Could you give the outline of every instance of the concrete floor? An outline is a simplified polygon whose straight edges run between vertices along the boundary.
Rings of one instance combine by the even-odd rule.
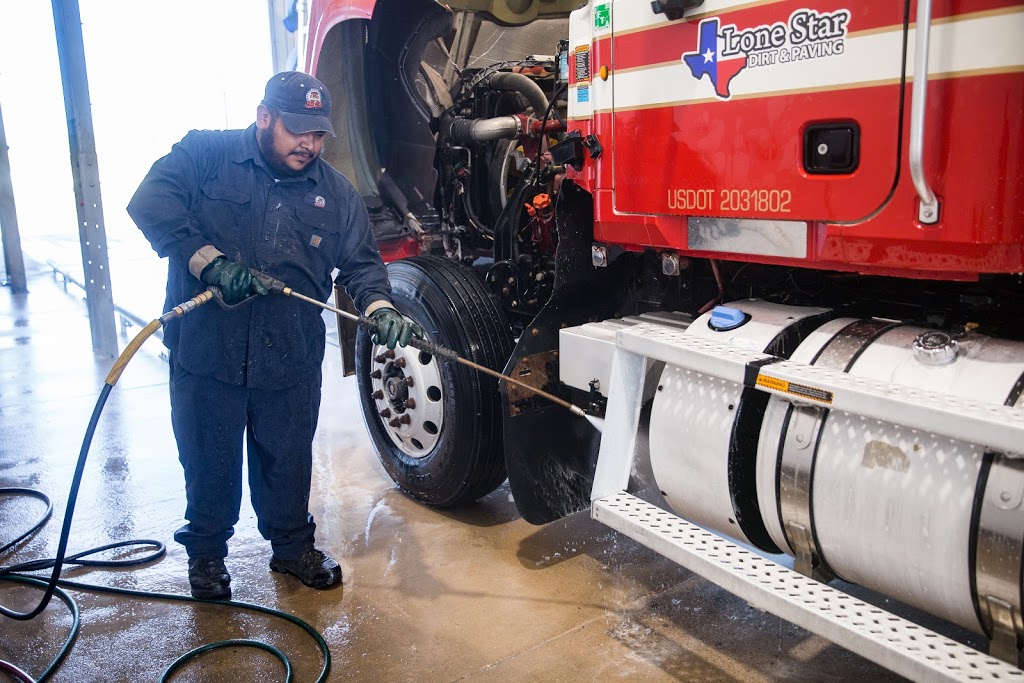
[[[453,512],[420,506],[397,490],[373,455],[358,412],[353,379],[341,379],[336,348],[328,346],[322,412],[316,443],[312,503],[320,546],[342,563],[344,587],[321,593],[268,570],[269,547],[259,536],[251,507],[245,501],[228,560],[235,599],[284,610],[307,621],[324,635],[332,654],[330,681],[756,681],[897,680],[892,674],[832,644],[761,611],[581,514],[538,528],[521,521],[506,485],[476,504]],[[93,357],[82,292],[58,285],[46,266],[29,262],[30,294],[17,296],[0,287],[0,487],[37,487],[54,498],[54,521],[0,560],[1,565],[54,555],[74,463],[89,416],[111,361]],[[128,368],[110,397],[93,445],[75,515],[70,552],[124,539],[151,538],[168,543],[167,557],[146,567],[116,571],[65,569],[65,577],[98,584],[187,595],[185,551],[170,540],[184,509],[183,481],[170,428],[165,366],[159,342],[151,339]],[[231,637],[263,639],[283,649],[293,661],[296,681],[313,681],[322,664],[313,642],[295,626],[231,608],[119,597],[75,591],[84,626],[72,653],[51,681],[153,681],[181,653],[202,643]],[[55,599],[41,617],[27,623],[0,618],[0,656],[37,676],[54,655],[70,621],[66,607]],[[282,681],[281,666],[260,650],[216,651],[186,667],[177,681]],[[0,545],[20,533],[43,510],[39,501],[4,496],[0,498]],[[40,593],[9,582],[0,582],[0,604],[22,610],[34,605]]]

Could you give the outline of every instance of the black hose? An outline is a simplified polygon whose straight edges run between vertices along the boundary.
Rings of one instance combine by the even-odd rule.
[[[542,154],[544,143],[547,138],[545,128],[550,113],[555,109],[558,96],[564,92],[568,84],[564,83],[556,90],[547,108],[545,109],[540,130],[540,140],[538,147],[536,162],[538,169],[540,168],[540,158]],[[558,116],[558,120],[562,122],[564,127],[565,122]]]
[[[568,83],[563,83],[557,91],[553,94],[551,102],[551,112],[555,118],[562,126],[564,130],[568,130],[568,124],[561,116],[558,110],[557,100],[560,95],[564,93],[567,88]]]
[[[533,185],[537,171],[537,163],[530,163],[524,170],[516,185],[510,198],[496,220],[494,226],[495,250],[495,261],[506,260],[514,260],[516,255],[516,234],[518,218],[525,202],[526,194]],[[507,249],[507,253],[503,250]]]
[[[112,388],[112,384],[104,384],[92,414],[79,455],[69,494],[65,515],[58,544],[57,555],[52,561],[52,571],[43,596],[38,605],[28,612],[21,612],[0,606],[0,614],[16,620],[30,620],[42,612],[48,604],[56,588],[64,559],[74,512],[85,464],[99,417]],[[0,576],[7,572],[0,571]]]
[[[231,639],[208,644],[195,649],[180,657],[167,668],[160,679],[161,683],[166,683],[176,670],[189,660],[210,651],[227,647],[249,647],[264,650],[274,655],[285,667],[285,683],[290,683],[293,678],[290,660],[278,649],[263,642],[249,639]]]
[[[302,620],[281,611],[241,602],[199,600],[191,597],[107,587],[59,579],[64,564],[94,567],[121,567],[138,565],[162,558],[167,553],[163,543],[147,539],[116,542],[66,557],[66,551],[83,472],[97,424],[110,393],[127,364],[144,341],[165,323],[182,316],[211,300],[215,294],[209,290],[180,305],[148,325],[130,342],[109,373],[96,403],[85,434],[71,485],[55,558],[31,561],[0,568],[0,580],[24,583],[43,589],[44,594],[37,606],[28,612],[21,612],[0,606],[0,615],[22,621],[32,619],[42,612],[55,594],[67,604],[73,615],[72,627],[68,637],[58,654],[37,681],[45,681],[53,674],[70,651],[80,627],[80,617],[77,605],[58,585],[85,590],[148,598],[225,605],[260,612],[288,620],[306,630],[316,641],[323,655],[323,664],[317,683],[325,681],[330,669],[330,652],[325,640],[314,628]],[[16,538],[0,547],[0,553],[6,552],[43,526],[52,514],[52,505],[47,495],[32,489],[6,488],[0,490],[3,495],[26,495],[45,501],[47,508],[41,519]],[[82,558],[111,549],[136,545],[151,546],[154,550],[145,556],[116,560],[88,560]],[[224,646],[233,641],[223,641],[191,650],[173,663],[164,673],[163,680],[186,661],[204,652]],[[291,664],[277,648],[255,641],[244,641],[245,646],[256,647],[272,652],[285,665],[286,681],[291,681]],[[0,660],[0,669],[27,683],[38,683],[13,664]],[[37,577],[25,576],[19,572],[44,570],[53,567],[48,580],[44,581]],[[284,290],[284,284],[273,280],[276,291]]]
[[[52,592],[66,604],[72,614],[72,624],[64,643],[59,650],[57,654],[38,679],[33,679],[23,672],[25,679],[31,683],[41,683],[53,675],[70,652],[80,630],[81,624],[80,612],[77,605],[67,592],[56,586]],[[49,586],[48,582],[33,577],[29,577],[13,574],[0,576],[0,580],[22,583],[45,588]],[[14,665],[8,662],[0,661],[0,667],[8,665],[17,669]]]
[[[13,487],[11,488],[0,488],[0,495],[25,495],[37,498],[43,501],[47,506],[44,514],[39,521],[22,534],[4,545],[0,547],[0,555],[16,545],[39,529],[49,520],[52,515],[52,503],[47,495],[34,489]]]
[[[138,539],[111,543],[75,554],[64,558],[63,564],[101,568],[126,567],[142,565],[162,558],[166,553],[166,546],[161,542],[149,539]],[[133,546],[147,546],[154,549],[151,553],[138,557],[114,560],[86,560],[81,558],[109,550]],[[55,559],[38,559],[5,567],[0,567],[0,579],[10,574],[45,570],[54,566]]]
[[[485,225],[476,215],[472,208],[468,193],[464,187],[460,193],[464,210],[466,214],[468,222],[477,230],[488,237],[493,237],[493,231]]]
[[[105,384],[95,406],[83,443],[70,492],[56,557],[0,567],[0,580],[24,583],[42,589],[44,594],[38,606],[29,612],[20,612],[0,607],[0,614],[19,620],[29,620],[42,612],[55,594],[68,606],[72,614],[72,626],[66,641],[50,664],[38,679],[33,679],[14,664],[0,660],[0,670],[8,672],[19,681],[42,683],[54,673],[69,653],[80,629],[80,615],[76,603],[59,585],[83,590],[147,598],[223,605],[260,612],[288,620],[306,630],[315,640],[323,656],[323,665],[317,683],[325,681],[330,669],[330,652],[325,640],[314,628],[299,618],[277,610],[242,602],[200,600],[186,596],[100,586],[59,579],[61,569],[64,564],[93,567],[123,567],[139,565],[162,558],[166,553],[165,545],[158,541],[146,539],[117,542],[65,556],[69,533],[85,464],[97,423],[113,385]],[[52,505],[46,495],[33,489],[2,488],[0,495],[25,495],[37,498],[47,503],[47,508],[40,519],[15,539],[0,546],[0,553],[5,552],[43,526],[52,514]],[[141,557],[106,560],[82,559],[112,549],[139,545],[152,547],[153,551]],[[214,642],[191,650],[174,662],[164,673],[163,680],[188,660],[223,645]],[[287,680],[291,680],[291,666],[286,657],[275,648],[256,641],[247,641],[248,646],[269,650],[284,663]],[[53,567],[47,582],[32,576],[24,576],[22,572],[40,571]]]
[[[331,659],[329,647],[320,633],[305,621],[285,612],[245,602],[203,600],[180,595],[134,590],[89,584],[61,579],[58,585],[73,589],[139,598],[196,603],[252,611],[283,619],[303,629],[314,639],[323,658],[323,664],[315,683],[324,683],[330,672]],[[77,605],[65,591],[57,588],[56,593],[68,606],[73,616],[72,630],[57,656],[38,679],[24,678],[30,683],[42,683],[52,675],[69,652],[80,628],[80,617]],[[221,641],[197,647],[181,656],[165,669],[161,680],[166,680],[169,675],[186,661],[213,649],[225,646],[233,641]],[[47,582],[31,577],[16,575],[1,576],[2,581],[14,581],[42,588],[48,586]],[[291,669],[286,656],[267,644],[252,645],[260,641],[246,641],[246,645],[271,651],[285,664],[286,672]],[[5,665],[21,671],[12,664],[0,660],[0,670],[4,670]]]

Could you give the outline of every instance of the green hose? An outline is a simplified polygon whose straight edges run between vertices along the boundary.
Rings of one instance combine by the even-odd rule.
[[[79,633],[81,624],[79,608],[72,598],[64,591],[56,586],[53,591],[68,607],[72,615],[72,624],[67,638],[55,657],[37,680],[41,682],[47,680],[57,669],[69,653]],[[17,582],[32,585],[46,589],[50,585],[45,581],[32,577],[11,574],[0,576],[0,580]]]
[[[327,680],[330,669],[331,657],[328,645],[322,635],[308,623],[297,617],[282,611],[250,603],[229,600],[225,601],[201,600],[187,596],[102,586],[61,579],[57,583],[63,587],[84,591],[105,593],[130,597],[205,604],[252,611],[283,619],[305,630],[315,641],[323,657],[323,665],[315,683],[322,683]],[[236,645],[241,645],[263,649],[275,655],[285,665],[286,681],[292,681],[291,664],[287,657],[276,648],[260,641],[235,639],[206,644],[188,651],[166,668],[160,680],[165,681],[187,661],[211,650]],[[57,587],[53,593],[67,604],[72,613],[73,619],[70,633],[54,660],[37,680],[41,683],[53,674],[70,651],[80,629],[80,618],[77,603],[64,591]],[[15,574],[0,575],[0,581],[7,580],[44,588],[49,584],[41,579]]]
[[[39,678],[35,680],[13,664],[0,660],[0,670],[12,674],[20,682],[41,683],[51,677],[68,654],[80,630],[80,614],[76,603],[59,585],[80,590],[143,598],[203,603],[253,611],[284,619],[302,628],[313,637],[323,656],[323,665],[315,683],[324,683],[330,671],[330,652],[326,642],[318,631],[301,619],[281,611],[244,602],[202,600],[186,596],[100,586],[59,579],[63,564],[97,567],[121,567],[146,563],[163,557],[166,549],[162,543],[146,539],[113,543],[68,556],[65,553],[82,475],[95,430],[107,398],[127,364],[148,337],[167,322],[190,312],[213,298],[213,292],[208,290],[189,301],[181,304],[148,325],[131,341],[112,367],[99,396],[84,437],[70,490],[56,558],[37,560],[0,568],[0,580],[27,584],[42,589],[45,594],[36,607],[26,613],[0,607],[0,615],[23,621],[34,618],[44,610],[54,594],[69,607],[73,617],[70,632],[59,652]],[[187,652],[172,663],[164,672],[160,681],[168,681],[171,675],[189,660],[215,649],[237,646],[252,647],[270,652],[284,665],[286,683],[293,681],[291,663],[280,650],[260,641],[232,639],[203,645]],[[9,488],[0,490],[0,495],[28,495],[44,501],[48,507],[43,517],[18,537],[0,547],[0,555],[13,547],[42,527],[51,515],[52,507],[47,495],[32,489]],[[131,545],[145,545],[155,547],[153,552],[141,558],[118,560],[86,560],[81,558],[103,551]],[[19,573],[52,569],[49,581]]]
[[[209,644],[195,649],[183,655],[167,668],[160,680],[161,683],[166,683],[171,675],[183,664],[188,660],[199,655],[209,651],[226,647],[251,647],[264,650],[271,653],[281,661],[285,668],[285,683],[292,683],[292,671],[290,661],[280,650],[260,641],[245,639],[232,639]]]

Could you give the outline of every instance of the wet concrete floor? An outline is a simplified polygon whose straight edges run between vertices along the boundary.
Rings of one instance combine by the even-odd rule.
[[[325,364],[322,413],[316,442],[311,510],[317,520],[319,545],[341,562],[345,579],[342,588],[319,593],[268,569],[269,547],[258,534],[254,514],[246,499],[227,562],[236,600],[279,609],[303,619],[323,634],[332,655],[329,681],[762,681],[897,680],[891,673],[756,608],[581,514],[538,528],[520,519],[506,484],[478,503],[452,512],[421,506],[397,490],[375,458],[358,412],[354,380],[341,378],[336,348],[329,346]],[[31,293],[19,296],[0,286],[0,487],[33,487],[54,498],[54,518],[43,530],[0,558],[0,566],[54,555],[68,488],[84,430],[111,361],[93,355],[81,290],[59,286],[45,264],[29,263]],[[65,578],[103,585],[187,595],[186,554],[171,538],[184,510],[183,480],[169,423],[166,366],[155,338],[137,355],[113,391],[97,431],[76,510],[69,553],[125,539],[149,538],[167,542],[167,557],[146,566],[116,571],[66,568]],[[83,625],[74,649],[51,681],[157,681],[165,668],[189,648],[224,638],[259,638],[282,649],[292,661],[296,681],[314,681],[323,663],[313,641],[295,625],[231,607],[113,596],[73,590]],[[0,656],[37,677],[56,654],[71,622],[67,607],[55,599],[39,618],[26,623],[0,617]],[[186,666],[175,681],[284,681],[282,666],[262,650],[235,648],[215,651]],[[20,534],[42,512],[43,504],[30,498],[0,496],[0,545]],[[0,581],[0,605],[23,610],[35,605],[40,593],[23,585]]]

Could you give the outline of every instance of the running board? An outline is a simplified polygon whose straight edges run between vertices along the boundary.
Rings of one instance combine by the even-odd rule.
[[[1024,682],[1024,671],[804,576],[625,492],[621,491],[592,502],[592,517],[731,592],[754,606],[783,618],[909,679],[920,681],[999,681]]]

